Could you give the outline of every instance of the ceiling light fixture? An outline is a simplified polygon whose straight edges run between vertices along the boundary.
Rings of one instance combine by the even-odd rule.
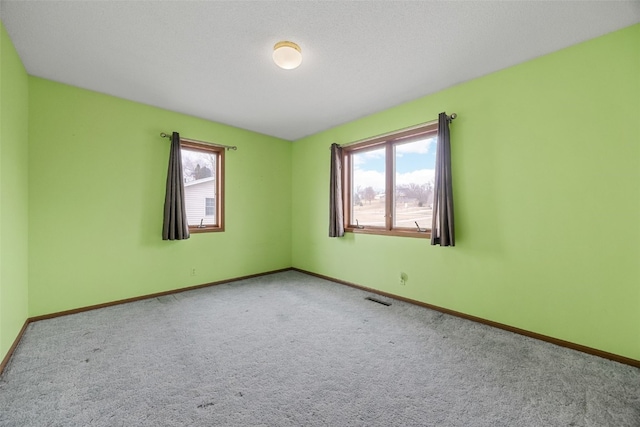
[[[282,41],[274,44],[273,58],[274,62],[281,68],[289,70],[297,68],[302,63],[302,56],[300,47],[295,43],[288,41]]]

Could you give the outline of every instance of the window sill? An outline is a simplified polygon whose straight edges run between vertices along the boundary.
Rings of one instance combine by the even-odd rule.
[[[195,227],[191,227],[190,225],[189,229],[189,233],[192,234],[204,233],[215,232],[223,232],[224,228],[223,227],[215,226]]]
[[[419,232],[415,230],[406,230],[400,229],[388,230],[380,228],[364,228],[346,227],[344,232],[351,232],[355,234],[365,234],[380,235],[402,237],[423,238],[430,239],[431,235],[430,229],[424,232]]]

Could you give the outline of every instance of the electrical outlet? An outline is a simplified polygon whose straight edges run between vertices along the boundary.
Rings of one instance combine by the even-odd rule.
[[[400,275],[400,285],[406,285],[408,278],[407,274],[403,272],[401,272]]]
[[[191,276],[195,276],[196,274],[196,270],[195,268],[191,268],[190,273]]]

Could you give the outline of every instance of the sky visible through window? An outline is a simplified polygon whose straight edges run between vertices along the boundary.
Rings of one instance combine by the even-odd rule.
[[[420,184],[426,182],[433,182],[435,169],[436,143],[436,136],[425,139],[396,146],[396,184],[400,185],[413,183]],[[352,157],[354,161],[354,191],[359,187],[371,187],[377,192],[383,192],[385,185],[385,148],[381,148],[356,154]]]

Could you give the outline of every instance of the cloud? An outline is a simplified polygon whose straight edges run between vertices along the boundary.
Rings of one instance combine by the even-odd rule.
[[[385,174],[381,172],[370,170],[356,170],[354,178],[354,189],[371,187],[378,192],[384,191],[385,185]],[[396,185],[405,185],[413,183],[418,185],[430,182],[434,183],[435,170],[431,169],[422,169],[404,173],[396,174]]]
[[[416,184],[424,184],[428,182],[434,182],[435,173],[435,169],[422,169],[404,173],[396,174],[396,185],[405,185],[413,183]]]
[[[354,190],[357,190],[359,188],[363,189],[369,187],[371,187],[378,192],[384,191],[385,185],[385,173],[372,170],[356,170],[354,174]]]
[[[385,149],[383,148],[374,150],[358,153],[352,156],[354,166],[365,164],[367,160],[376,159],[384,159],[385,155]]]
[[[431,145],[436,143],[436,137],[431,137],[409,143],[396,145],[396,155],[401,156],[404,154],[414,153],[417,154],[425,154],[429,152]]]

